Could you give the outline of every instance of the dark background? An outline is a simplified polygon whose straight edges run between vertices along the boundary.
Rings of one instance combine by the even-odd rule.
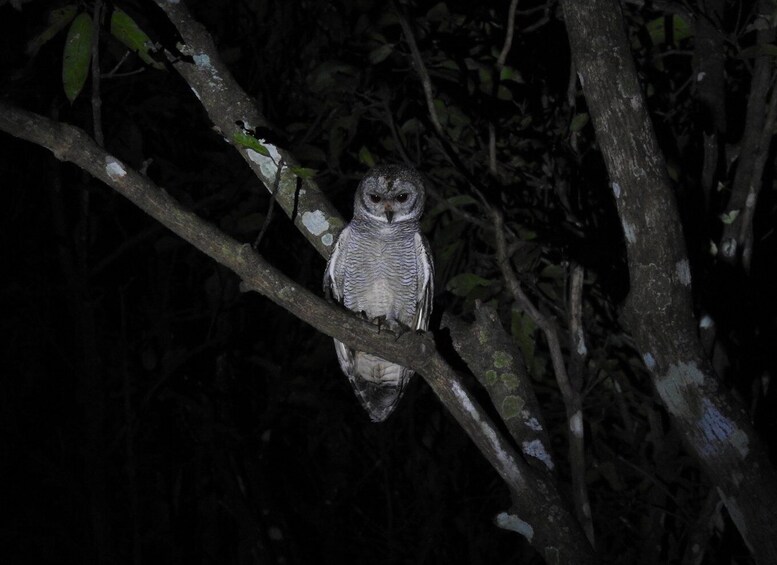
[[[6,563],[542,563],[520,536],[497,529],[491,520],[510,505],[506,487],[420,379],[416,377],[396,414],[384,424],[370,424],[339,370],[331,341],[256,294],[240,294],[237,277],[174,236],[101,183],[45,151],[2,133],[0,137],[0,258],[5,267],[0,284],[0,474],[0,558]],[[629,288],[620,227],[579,89],[568,96],[570,56],[559,9],[555,3],[521,2],[508,64],[515,74],[494,90],[493,64],[505,38],[505,2],[415,2],[401,8],[415,24],[418,44],[439,94],[445,130],[462,163],[452,165],[432,131],[419,81],[390,5],[370,0],[246,1],[187,2],[196,18],[208,28],[237,79],[274,125],[278,142],[317,173],[316,181],[348,219],[354,187],[371,162],[401,162],[395,128],[409,158],[444,198],[466,198],[473,178],[500,201],[520,244],[514,259],[533,298],[552,314],[563,309],[566,267],[572,260],[587,266],[585,321],[590,354],[585,405],[589,488],[602,563],[679,563],[711,491],[655,400],[646,373],[617,321],[617,306]],[[666,17],[651,5],[624,12],[640,74],[683,213],[698,308],[717,322],[716,361],[722,377],[750,409],[760,433],[775,446],[775,388],[764,386],[774,373],[777,311],[771,266],[775,258],[773,164],[768,169],[756,219],[756,245],[751,273],[717,264],[708,246],[720,236],[726,191],[715,192],[706,205],[698,183],[705,121],[689,85],[694,37],[658,39],[648,25]],[[267,219],[267,191],[212,127],[193,94],[173,70],[153,70],[133,55],[100,83],[106,148],[242,242],[253,242]],[[431,199],[424,223],[438,266],[434,328],[444,310],[467,317],[475,299],[495,302],[522,350],[549,422],[566,486],[564,411],[543,345],[525,319],[511,313],[488,235]],[[61,85],[64,30],[29,57],[25,44],[45,28],[50,2],[31,1],[19,10],[0,4],[0,97],[28,109],[92,131],[90,82],[71,106]],[[319,293],[324,262],[276,207],[258,251],[293,279]],[[737,41],[726,54],[730,144],[740,139],[751,61],[737,55],[754,40],[746,28],[752,4],[732,3],[724,31]],[[714,513],[706,563],[748,563],[747,551],[723,512]],[[117,1],[154,40],[172,48],[176,35],[152,3]],[[103,29],[100,63],[107,75],[127,51]],[[500,174],[490,179],[485,148],[489,123],[496,124]],[[460,200],[477,217],[479,207]],[[473,378],[470,387],[487,404]]]

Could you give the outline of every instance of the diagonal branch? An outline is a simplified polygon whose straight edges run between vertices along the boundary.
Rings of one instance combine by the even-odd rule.
[[[555,485],[527,465],[501,434],[489,417],[464,387],[460,378],[436,350],[432,335],[407,332],[397,337],[318,297],[286,277],[251,249],[250,245],[240,243],[185,208],[147,178],[124,164],[101,148],[83,131],[70,125],[62,124],[0,102],[0,129],[51,150],[58,159],[72,162],[107,184],[175,233],[241,277],[245,288],[259,292],[318,330],[356,349],[377,355],[419,372],[508,486],[519,509],[510,514],[516,527],[538,551],[560,563],[593,563],[593,553],[574,517],[566,510]]]

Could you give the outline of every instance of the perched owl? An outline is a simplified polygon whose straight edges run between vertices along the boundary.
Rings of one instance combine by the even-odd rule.
[[[433,288],[433,264],[428,243],[420,230],[419,220],[424,208],[425,194],[422,176],[412,168],[394,165],[373,167],[362,180],[356,192],[353,219],[341,233],[328,262],[324,278],[324,291],[352,311],[364,313],[367,317],[394,331],[427,329],[432,306]],[[401,366],[372,355],[353,350],[335,339],[335,347],[339,363],[373,422],[384,421],[396,407],[413,372]]]

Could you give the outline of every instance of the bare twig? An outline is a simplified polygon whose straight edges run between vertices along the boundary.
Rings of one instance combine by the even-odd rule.
[[[506,37],[501,51],[497,61],[497,69],[500,70],[504,67],[507,56],[511,48],[514,34],[514,26],[516,11],[518,3],[518,0],[512,0],[509,8],[508,15]]]
[[[431,121],[438,135],[444,137],[443,130],[434,103],[434,97],[432,85],[430,77],[422,58],[419,50],[411,27],[406,17],[400,10],[396,10],[397,15],[408,45],[410,49],[414,65],[421,81],[427,106]]]
[[[276,176],[271,193],[270,201],[268,205],[268,209],[261,229],[253,245],[253,249],[258,250],[261,242],[271,222],[273,214],[276,198],[280,184],[281,174],[284,165],[282,157],[280,163],[278,163]]]

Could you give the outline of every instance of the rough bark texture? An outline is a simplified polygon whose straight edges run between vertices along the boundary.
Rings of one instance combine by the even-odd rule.
[[[182,76],[202,104],[211,120],[229,142],[233,143],[247,163],[272,194],[276,186],[275,199],[301,232],[323,257],[328,257],[338,236],[344,225],[343,219],[312,179],[301,179],[295,170],[298,165],[292,155],[262,137],[261,131],[271,129],[267,121],[257,108],[253,100],[240,88],[223,62],[210,35],[204,27],[193,19],[183,3],[158,1],[158,5],[164,10],[181,35],[185,43],[181,49],[187,60],[170,54],[171,64]],[[252,136],[266,149],[266,155],[250,147]]]
[[[444,316],[443,325],[449,327],[454,347],[487,392],[492,402],[511,435],[530,464],[545,471],[555,471],[550,440],[534,390],[525,368],[523,358],[513,339],[504,331],[494,306],[478,304],[475,309],[475,320],[470,326],[452,316]]]
[[[677,206],[645,105],[629,48],[617,0],[593,0],[586,2],[567,0],[562,2],[573,55],[606,164],[626,240],[631,287],[624,309],[625,322],[654,380],[656,390],[686,444],[720,492],[733,519],[760,564],[777,563],[777,528],[773,513],[777,505],[777,478],[743,408],[719,384],[700,346],[692,310],[690,273]]]
[[[361,351],[375,354],[419,372],[508,485],[517,509],[511,513],[510,526],[521,534],[552,564],[594,563],[593,552],[575,518],[570,514],[553,482],[530,467],[502,436],[488,416],[464,387],[460,378],[436,350],[431,334],[405,333],[397,337],[318,297],[289,279],[265,261],[248,246],[233,239],[182,206],[147,178],[107,153],[80,129],[52,121],[32,113],[10,107],[0,101],[0,129],[50,149],[58,159],[74,163],[113,188],[171,230],[215,260],[234,271],[244,282],[246,288],[259,292],[320,331]]]

